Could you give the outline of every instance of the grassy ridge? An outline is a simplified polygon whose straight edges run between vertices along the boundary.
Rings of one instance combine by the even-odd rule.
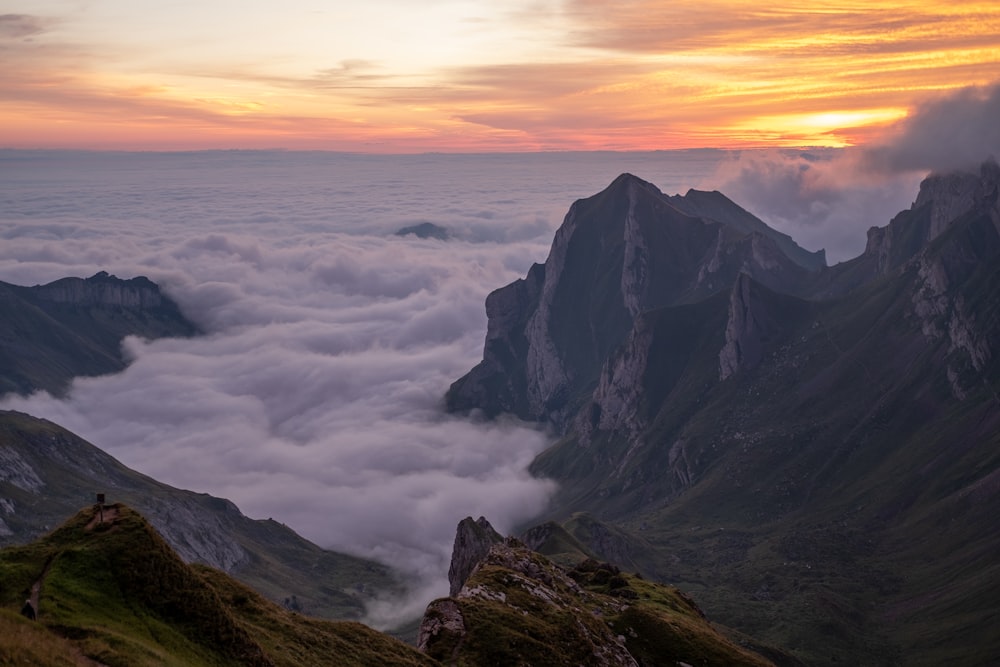
[[[14,630],[0,634],[0,656],[39,656],[50,647],[52,654],[36,664],[87,664],[87,659],[107,665],[232,665],[385,664],[412,665],[429,664],[425,657],[398,641],[359,624],[312,620],[285,610],[222,573],[208,568],[186,566],[143,518],[122,504],[104,509],[112,518],[103,523],[95,522],[96,508],[83,510],[50,535],[30,545],[0,550],[0,609],[5,610],[1,622]],[[42,579],[38,623],[21,620],[14,616],[34,583]]]
[[[226,570],[276,602],[295,595],[305,613],[326,618],[357,619],[364,613],[364,602],[378,591],[392,590],[399,585],[385,566],[320,548],[277,521],[249,519],[227,500],[171,487],[131,470],[90,443],[51,422],[13,411],[0,411],[0,453],[18,464],[15,469],[31,470],[36,487],[8,478],[0,479],[0,496],[11,501],[15,510],[2,516],[12,534],[0,536],[0,545],[25,543],[40,536],[85,503],[93,501],[93,491],[108,490],[110,500],[125,502],[148,518],[188,562],[211,557],[213,548],[245,557]]]

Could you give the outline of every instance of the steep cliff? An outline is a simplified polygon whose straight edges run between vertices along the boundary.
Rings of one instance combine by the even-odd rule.
[[[710,214],[739,222],[722,195],[702,193],[671,203],[633,177],[621,177],[606,192],[575,204],[544,268],[543,299],[519,303],[521,330],[509,324],[507,338],[523,335],[522,355],[492,362],[491,383],[503,386],[505,369],[516,366],[530,388],[533,376],[545,376],[562,398],[548,403],[526,390],[519,416],[554,422],[561,437],[534,461],[532,470],[561,484],[550,517],[565,528],[581,510],[631,535],[631,558],[648,574],[685,585],[721,621],[799,652],[814,664],[976,661],[999,650],[982,621],[995,611],[994,561],[1000,538],[990,526],[1000,505],[1000,218],[997,164],[990,162],[975,173],[930,176],[911,207],[869,234],[868,249],[854,260],[808,272],[781,250],[781,240],[744,220],[742,229],[705,219]],[[467,386],[456,383],[449,397],[452,408],[477,406]],[[586,224],[607,234],[584,244]],[[592,331],[611,333],[595,346]],[[539,358],[552,368],[539,372]]]
[[[556,234],[546,264],[532,268],[527,277],[498,290],[487,299],[488,333],[482,362],[447,392],[448,409],[459,411],[478,409],[490,416],[509,411],[525,419],[548,421],[563,429],[599,381],[604,360],[627,338],[636,318],[651,309],[697,301],[731,285],[738,275],[745,274],[774,289],[791,284],[807,284],[811,271],[803,265],[818,266],[821,259],[806,252],[734,204],[693,191],[687,197],[667,197],[653,185],[625,173],[600,194],[574,203]]]

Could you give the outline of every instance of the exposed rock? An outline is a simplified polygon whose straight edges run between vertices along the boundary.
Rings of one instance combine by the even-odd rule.
[[[926,205],[930,207],[930,223],[926,241],[936,238],[955,220],[969,211],[975,209],[986,210],[992,206],[995,210],[997,202],[997,190],[1000,185],[1000,166],[993,159],[982,164],[978,174],[963,172],[953,172],[929,176],[921,184],[919,193],[914,204],[914,208]]]
[[[964,642],[971,632],[953,613],[960,606],[988,619],[987,598],[980,589],[997,549],[994,503],[959,502],[995,478],[1000,409],[1000,167],[988,162],[977,174],[928,177],[912,207],[870,231],[868,246],[860,257],[811,272],[791,260],[780,239],[731,212],[722,196],[670,198],[626,174],[596,196],[575,203],[555,238],[539,291],[507,288],[506,318],[490,315],[493,340],[515,341],[500,355],[488,350],[482,364],[449,392],[450,408],[504,411],[499,402],[490,403],[490,387],[507,387],[506,404],[521,418],[551,421],[560,437],[532,463],[532,473],[559,481],[552,516],[590,512],[603,522],[641,531],[665,576],[706,585],[702,594],[738,628],[785,627],[811,639],[802,649],[807,660],[820,662],[839,652],[847,662],[906,662],[926,649],[945,661],[954,653],[971,662],[997,649],[997,641]],[[772,568],[759,556],[796,526],[815,538],[813,523],[837,525],[798,565]],[[808,622],[793,611],[816,603],[802,577],[816,575],[831,583],[828,600]],[[531,537],[561,556],[577,550],[565,537],[549,529]],[[937,597],[941,579],[960,571],[948,597]],[[872,605],[871,590],[896,601]],[[483,589],[473,573],[469,585],[482,600]],[[858,587],[866,572],[884,573]],[[970,621],[985,638],[986,622]],[[915,624],[916,612],[935,623]]]
[[[14,392],[25,394],[42,389],[57,396],[65,393],[73,377],[100,375],[123,370],[127,363],[122,351],[121,341],[129,335],[150,339],[171,336],[191,336],[198,332],[197,327],[184,316],[176,304],[160,291],[159,287],[144,277],[122,280],[101,271],[88,279],[66,278],[44,285],[29,287],[0,283],[0,393]]]
[[[466,634],[465,623],[458,602],[448,598],[432,601],[427,607],[418,631],[417,648],[423,652],[427,652],[432,643],[440,642],[444,637],[448,637],[455,647],[449,657],[453,660]]]
[[[503,537],[497,533],[484,517],[474,520],[470,517],[466,517],[458,524],[448,576],[450,585],[450,595],[454,596],[459,592],[470,574],[476,566],[485,556],[492,545],[503,541]]]
[[[666,665],[680,662],[763,666],[771,663],[734,645],[713,629],[693,602],[678,591],[624,574],[616,566],[587,559],[571,570],[564,570],[514,538],[491,544],[471,573],[465,585],[453,596],[429,604],[418,633],[418,647],[431,657],[447,664],[529,664],[537,667],[585,665],[615,666]],[[460,533],[478,524],[467,518]]]
[[[144,276],[123,280],[102,271],[86,279],[68,277],[43,285],[31,288],[38,298],[48,301],[78,305],[114,306],[128,308],[156,308],[164,305],[164,298],[158,286]]]
[[[725,380],[734,373],[744,368],[752,368],[758,364],[762,354],[763,340],[768,334],[768,324],[757,310],[751,294],[752,282],[746,274],[741,274],[731,292],[729,316],[725,334],[726,344],[719,353],[720,369],[720,379]]]
[[[480,409],[490,416],[509,411],[524,419],[549,421],[561,431],[599,383],[608,357],[624,342],[639,315],[649,310],[693,301],[730,286],[742,271],[766,285],[805,284],[810,272],[804,266],[817,266],[823,257],[802,249],[720,195],[693,191],[686,197],[667,197],[654,186],[630,174],[621,175],[601,193],[573,204],[557,232],[544,267],[533,267],[526,278],[493,293],[487,301],[488,331],[483,362],[452,386],[446,399],[450,410]]]
[[[718,191],[702,191],[691,189],[684,196],[676,195],[668,199],[679,209],[693,216],[724,223],[727,227],[734,228],[746,234],[756,234],[768,237],[791,259],[808,271],[817,271],[826,265],[825,250],[810,252],[797,245],[791,237],[771,228],[761,220],[738,205]]]

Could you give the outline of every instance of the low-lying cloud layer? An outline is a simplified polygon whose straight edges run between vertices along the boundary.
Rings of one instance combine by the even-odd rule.
[[[546,434],[521,423],[485,423],[443,414],[441,398],[449,385],[480,360],[485,332],[484,300],[488,292],[524,275],[531,263],[544,260],[555,229],[573,200],[602,189],[621,171],[633,171],[674,190],[691,185],[713,168],[721,154],[546,156],[415,156],[403,158],[250,152],[159,155],[9,154],[0,226],[0,280],[27,285],[107,270],[122,277],[146,275],[161,284],[208,333],[190,340],[125,341],[132,366],[115,376],[78,379],[64,402],[43,394],[3,404],[59,422],[138,470],[168,483],[233,499],[248,516],[277,518],[319,544],[389,563],[406,573],[415,589],[411,601],[374,605],[371,621],[386,624],[420,612],[431,596],[443,594],[455,525],[466,515],[484,515],[507,532],[541,512],[554,486],[525,472],[529,463],[547,444]],[[395,236],[395,230],[424,220],[447,227],[453,239],[447,242]]]
[[[718,189],[810,249],[825,247],[832,262],[860,253],[868,226],[883,225],[914,198],[921,171],[900,170],[901,146],[880,153],[848,150],[816,153],[719,152],[384,156],[267,152],[140,154],[0,152],[5,177],[0,185],[0,281],[33,284],[105,270],[125,278],[145,274],[163,286],[207,333],[191,340],[125,341],[133,365],[116,376],[78,379],[64,402],[44,394],[3,400],[2,405],[51,419],[80,434],[132,467],[170,484],[230,498],[252,517],[275,517],[321,545],[376,559],[407,572],[416,590],[412,600],[374,606],[372,620],[384,625],[419,612],[431,596],[443,593],[455,525],[465,515],[485,515],[504,532],[542,512],[554,485],[528,476],[526,466],[547,444],[545,433],[515,422],[484,423],[445,415],[440,406],[447,387],[480,359],[485,332],[484,298],[490,291],[524,275],[532,262],[542,261],[571,201],[597,192],[628,170],[673,194],[694,186]],[[927,105],[898,131],[907,142],[947,115],[949,100]],[[394,231],[425,221],[448,228],[450,241],[395,236]],[[995,89],[955,100],[974,117],[996,106]],[[939,163],[916,161],[915,170]]]

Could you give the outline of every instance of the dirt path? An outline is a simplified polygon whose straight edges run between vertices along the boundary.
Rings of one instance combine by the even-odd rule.
[[[88,524],[86,525],[85,530],[89,531],[94,529],[94,527],[100,523],[111,523],[118,517],[118,509],[117,505],[106,505],[95,510],[94,516]]]
[[[29,600],[35,611],[36,617],[40,612],[40,594],[46,576],[52,563],[54,555],[47,560],[39,577],[33,584],[30,590]],[[94,529],[94,527],[100,523],[112,523],[118,516],[118,507],[115,505],[108,505],[96,509],[92,520],[86,525],[85,530],[89,531]]]
[[[54,557],[54,555],[47,560],[39,577],[33,584],[30,590],[29,600],[34,610],[37,618],[40,608],[40,592],[45,578],[49,570]]]

